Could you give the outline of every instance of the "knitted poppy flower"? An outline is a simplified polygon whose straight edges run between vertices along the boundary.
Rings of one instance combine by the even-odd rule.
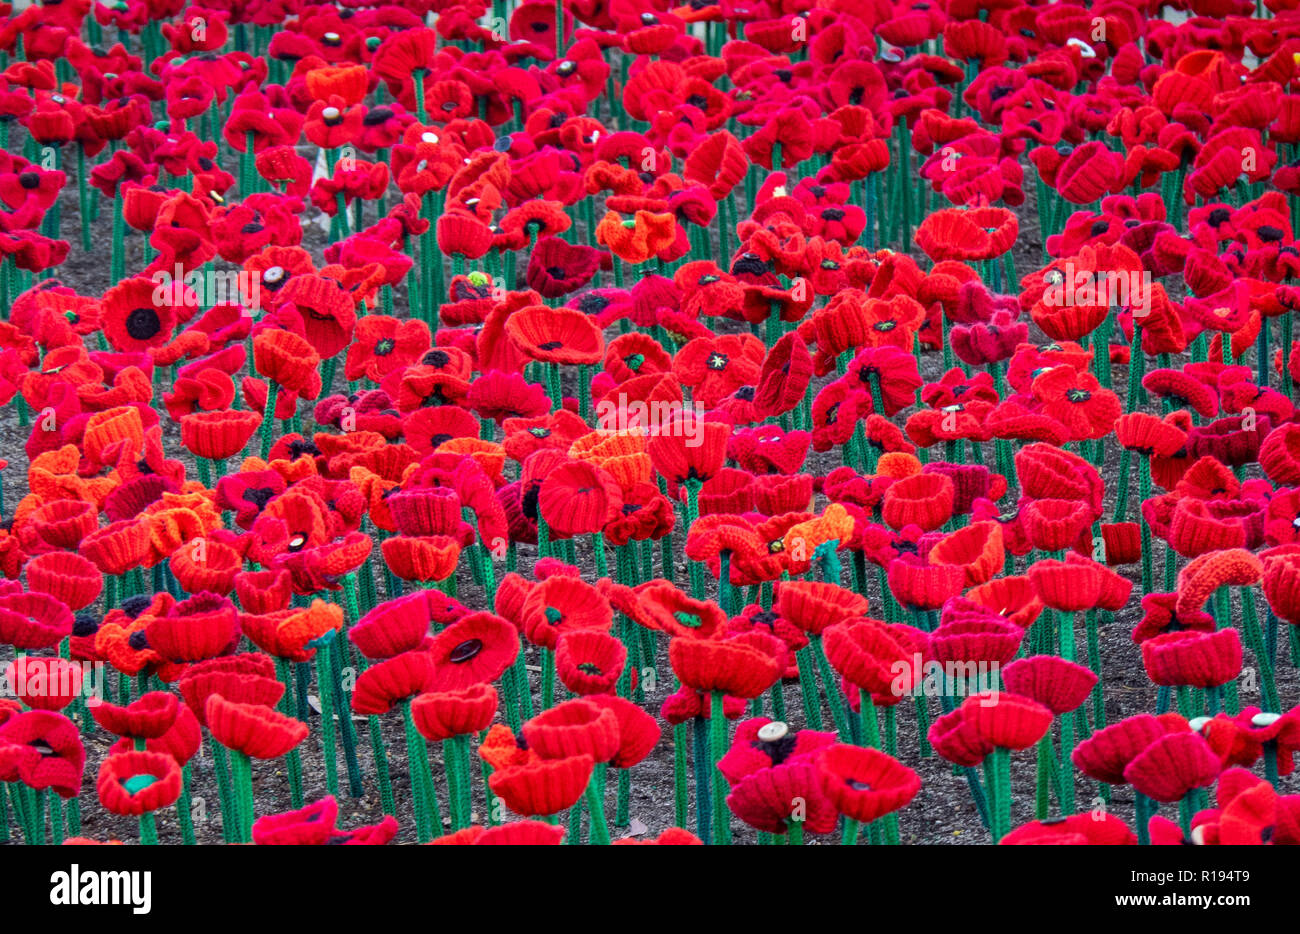
[[[969,717],[969,711],[965,703],[936,720],[931,724],[927,737],[934,750],[939,756],[956,765],[971,767],[978,766],[993,750],[993,745],[974,726]]]
[[[284,330],[263,330],[253,336],[253,360],[255,371],[291,393],[312,398],[319,394],[320,383],[317,368],[320,362],[320,357],[315,348],[302,336]]]
[[[101,765],[97,776],[96,789],[101,803],[111,814],[137,816],[169,806],[177,801],[182,789],[181,769],[174,758],[164,754],[145,751],[130,751],[107,756]]]
[[[74,552],[50,552],[32,558],[24,567],[31,591],[47,594],[65,605],[72,611],[80,610],[95,602],[103,588],[103,579],[98,569],[86,558]]]
[[[96,528],[96,511],[92,503],[80,500],[61,499],[37,507],[30,514],[29,520],[33,525],[37,534],[48,544],[56,548],[76,548],[84,537]]]
[[[887,570],[887,578],[890,590],[902,606],[925,610],[939,609],[949,599],[960,594],[966,583],[966,571],[962,566],[939,564],[927,564],[913,554],[905,554],[889,562]]]
[[[1053,718],[1051,710],[1033,700],[1013,694],[1003,693],[974,695],[965,700],[962,705],[966,720],[982,742],[995,747],[1014,750],[1027,748],[1038,742],[1050,726]]]
[[[206,725],[215,740],[228,748],[255,759],[273,759],[281,757],[297,746],[307,736],[308,728],[306,724],[280,713],[269,707],[258,704],[232,702],[217,694],[210,695],[205,704]]]
[[[1227,628],[1212,632],[1183,631],[1163,633],[1141,642],[1143,663],[1149,678],[1158,685],[1181,686],[1185,685],[1203,688],[1216,687],[1234,679],[1240,674],[1242,662],[1242,647],[1240,637],[1235,629]]]
[[[605,349],[604,339],[600,330],[590,317],[577,310],[566,308],[554,309],[539,305],[520,309],[512,313],[505,321],[505,333],[516,348],[530,359],[542,362],[573,365],[598,363],[603,357]]]
[[[887,706],[895,704],[912,692],[923,677],[922,660],[928,649],[928,639],[924,633],[907,626],[886,624],[872,619],[858,619],[832,626],[823,632],[823,644],[828,660],[846,682],[870,693],[875,703]]]
[[[561,538],[582,534],[597,533],[622,509],[622,491],[613,477],[596,465],[585,461],[574,461],[560,466],[548,473],[538,496],[538,508],[550,528]]]
[[[579,695],[601,694],[611,691],[624,671],[627,659],[627,650],[621,641],[608,633],[597,630],[576,630],[561,634],[557,642],[555,660],[557,672],[563,684],[572,692]]]
[[[912,770],[879,750],[836,743],[815,759],[823,791],[840,813],[866,824],[904,807],[914,798],[921,788],[921,778]]]
[[[348,637],[367,658],[387,658],[415,649],[423,644],[429,632],[430,619],[434,615],[433,604],[441,598],[437,592],[420,590],[414,593],[383,602],[367,613],[349,628]]]
[[[196,456],[216,460],[223,460],[241,452],[261,425],[262,414],[245,410],[225,410],[227,411],[200,412],[187,415],[181,418],[181,443]]]
[[[945,475],[920,473],[894,482],[886,491],[882,505],[882,513],[886,523],[896,530],[914,524],[927,531],[941,527],[952,516],[955,488],[951,480]]]
[[[454,538],[445,535],[419,536],[400,535],[387,538],[382,542],[381,549],[385,563],[394,575],[404,580],[421,581],[441,581],[454,574],[460,554],[460,545]]]
[[[784,647],[773,637],[761,632],[752,632],[724,639],[676,638],[669,643],[669,659],[674,672],[684,684],[700,692],[719,691],[736,697],[753,698],[764,692],[781,676]]]
[[[428,690],[442,692],[465,689],[476,684],[494,681],[515,661],[519,651],[519,638],[514,626],[497,616],[483,611],[463,616],[434,637],[427,652],[433,663],[433,672]]]
[[[573,806],[585,791],[594,767],[594,761],[589,755],[555,759],[533,759],[523,764],[506,766],[493,772],[488,781],[491,792],[501,798],[510,810],[524,816],[554,814]]]
[[[206,726],[206,703],[211,696],[220,695],[228,700],[256,706],[270,706],[278,703],[285,692],[285,686],[275,679],[274,664],[269,656],[245,654],[231,657],[209,660],[187,667],[177,684],[182,698],[201,724]]]
[[[32,709],[55,711],[64,709],[81,694],[84,675],[82,667],[62,658],[53,657],[20,656],[6,666],[4,672],[4,682],[21,703]]]
[[[1027,503],[1020,509],[1020,516],[1033,547],[1046,552],[1058,552],[1074,546],[1092,523],[1094,516],[1084,503],[1075,501],[1051,499],[1036,499]]]
[[[417,650],[400,654],[375,663],[362,672],[357,679],[352,695],[351,704],[355,712],[364,715],[377,715],[386,713],[400,703],[431,688],[433,677],[433,661],[427,652]]]
[[[528,286],[547,298],[557,298],[574,292],[586,285],[601,267],[603,254],[598,250],[582,245],[572,245],[557,237],[549,236],[538,240],[529,257],[526,275]]]
[[[497,711],[498,697],[496,689],[489,684],[481,683],[457,690],[420,693],[411,703],[411,712],[418,731],[428,740],[437,742],[461,735],[480,733],[490,725]]]
[[[1157,739],[1165,735],[1169,728],[1160,719],[1149,714],[1140,714],[1109,725],[1095,732],[1076,747],[1072,755],[1074,765],[1096,780],[1110,784],[1126,784],[1125,770],[1130,762]]]
[[[96,722],[104,729],[119,736],[144,739],[156,739],[166,734],[174,725],[179,714],[179,701],[176,695],[161,691],[153,691],[145,694],[128,705],[120,706],[102,702],[90,705],[90,711]]]
[[[73,615],[66,605],[46,593],[11,593],[0,594],[0,644],[13,645],[17,650],[28,651],[52,648],[72,632],[74,621]]]
[[[776,584],[773,610],[782,617],[804,631],[814,635],[821,635],[828,627],[857,617],[866,616],[869,610],[868,598],[830,583],[809,581],[783,581]]]
[[[589,756],[598,762],[607,762],[619,749],[619,722],[613,711],[578,698],[560,704],[537,715],[523,725],[522,732],[528,747],[544,759],[561,759],[577,756]]]
[[[365,377],[376,383],[392,372],[413,364],[431,349],[428,325],[418,320],[401,320],[388,315],[369,315],[359,319],[345,359],[344,372],[346,379],[355,380]]]
[[[1122,777],[1139,791],[1155,801],[1168,803],[1180,800],[1191,790],[1212,784],[1222,771],[1220,759],[1200,735],[1190,731],[1167,733],[1157,738],[1134,756],[1124,769]]]
[[[730,432],[729,425],[700,416],[692,409],[678,410],[667,423],[656,426],[647,443],[647,452],[657,472],[672,484],[682,484],[692,480],[703,482],[716,474],[725,461],[727,440]]]
[[[103,333],[113,347],[120,351],[139,351],[165,344],[169,341],[178,322],[190,316],[183,311],[197,306],[196,296],[188,287],[180,283],[159,285],[150,278],[139,276],[118,283],[104,293],[101,304]]]
[[[1091,813],[1064,816],[1058,819],[1028,822],[1013,830],[999,841],[999,845],[1137,845],[1137,837],[1121,819],[1111,814],[1096,815]]]
[[[234,649],[240,634],[238,612],[228,599],[205,592],[178,603],[165,614],[152,619],[145,631],[149,646],[167,660],[179,662],[194,662],[228,653]]]
[[[1085,701],[1097,682],[1097,676],[1085,667],[1055,656],[1039,655],[1016,659],[1002,668],[1002,676],[1008,690],[1038,702],[1058,715],[1075,710]]]
[[[62,797],[71,798],[80,793],[86,752],[76,725],[64,715],[50,711],[35,710],[17,713],[0,724],[0,781],[12,782],[20,781],[32,789],[52,789]]]
[[[668,582],[659,580],[647,582],[636,590],[636,605],[624,610],[641,625],[649,629],[665,632],[672,636],[683,636],[707,639],[714,637],[727,625],[726,615],[715,602],[692,598]]]
[[[83,539],[78,550],[81,555],[89,559],[103,574],[120,575],[142,564],[150,546],[150,531],[148,523],[135,519],[122,519],[92,532]]]

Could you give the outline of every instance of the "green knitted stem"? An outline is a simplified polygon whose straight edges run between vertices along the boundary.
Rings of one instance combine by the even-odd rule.
[[[678,827],[686,830],[688,817],[688,797],[686,752],[687,738],[687,727],[685,722],[674,725],[674,824]]]
[[[272,379],[268,381],[267,397],[263,412],[263,418],[261,426],[261,448],[260,453],[263,460],[268,459],[273,443],[275,414],[279,388],[277,383]]]
[[[716,767],[726,750],[728,728],[724,712],[724,694],[720,691],[712,691],[711,695],[710,728],[709,734],[710,744],[710,757],[713,775],[713,799],[714,831],[719,845],[730,845],[730,814],[726,802],[728,787],[726,779]]]
[[[627,827],[630,822],[630,791],[631,785],[629,769],[617,769],[617,785],[615,825],[619,827]]]
[[[187,845],[195,845],[196,841],[192,813],[192,798],[191,789],[192,779],[191,766],[187,763],[181,768],[182,778],[182,789],[176,805],[178,822],[180,826],[182,837],[182,844]]]
[[[228,843],[234,842],[238,824],[237,808],[238,804],[231,782],[230,767],[225,747],[213,740],[211,746],[214,769],[218,790],[222,819],[223,840]]]
[[[1153,591],[1153,545],[1151,528],[1144,515],[1141,515],[1139,507],[1139,518],[1141,542],[1141,575],[1143,597]],[[1150,463],[1148,458],[1140,456],[1138,465],[1139,495],[1140,502],[1144,503],[1152,496],[1152,484]]]
[[[407,754],[407,765],[412,787],[413,808],[418,842],[425,843],[433,838],[435,823],[440,834],[441,824],[436,796],[432,785],[426,748],[423,738],[416,729],[411,712],[410,699],[401,703]]]
[[[540,663],[542,670],[542,710],[550,709],[554,704],[555,698],[555,691],[556,671],[554,653],[550,648],[542,647],[540,651]]]
[[[820,706],[820,696],[818,692],[814,672],[815,665],[810,647],[806,646],[797,651],[796,656],[800,686],[800,691],[805,717],[805,728],[821,730],[823,725]]]
[[[787,822],[788,831],[787,838],[787,845],[796,846],[802,846],[804,841],[803,828],[803,820],[792,819]]]
[[[147,812],[139,816],[139,832],[141,845],[158,845],[158,837],[155,817],[152,812]]]
[[[1253,588],[1243,586],[1240,591],[1243,611],[1243,628],[1247,643],[1260,667],[1263,703],[1265,711],[1278,712],[1282,708],[1277,688],[1273,657],[1269,655],[1259,621]]]
[[[326,777],[326,787],[330,794],[337,796],[339,792],[337,761],[335,720],[330,657],[331,647],[329,643],[324,643],[318,647],[315,660],[317,672],[317,690],[321,711],[321,737]]]
[[[367,719],[369,740],[380,790],[381,806],[385,814],[396,817],[396,804],[387,757],[387,753],[382,734],[382,726],[378,716],[370,715]],[[291,756],[296,755],[295,749]]]
[[[335,704],[338,714],[346,767],[349,778],[349,790],[352,797],[359,798],[365,793],[356,748],[356,732],[347,698],[342,688],[341,672],[349,647],[340,639],[334,644],[338,651],[330,651],[330,675]]]
[[[605,790],[605,779],[608,767],[606,763],[598,763],[594,770],[586,790],[586,802],[591,821],[589,843],[593,845],[609,845],[610,837],[604,808]]]
[[[696,834],[706,846],[712,843],[712,786],[710,768],[709,739],[709,721],[702,717],[694,717],[691,722],[693,741],[692,759],[693,763],[696,799]]]
[[[859,715],[860,725],[860,745],[875,749],[880,749],[881,745],[877,709],[871,694],[863,688],[859,690],[860,705]]]
[[[247,755],[237,750],[229,750],[234,794],[234,825],[231,842],[240,843],[252,843],[251,830],[253,818],[253,799],[251,769],[251,763]],[[214,748],[220,744],[214,743]]]

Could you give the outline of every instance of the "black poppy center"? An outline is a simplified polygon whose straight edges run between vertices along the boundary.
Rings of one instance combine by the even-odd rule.
[[[156,310],[149,308],[137,308],[129,313],[125,322],[126,331],[135,340],[149,340],[159,333],[162,327],[161,320]]]
[[[460,643],[453,648],[449,656],[449,661],[456,664],[461,664],[467,662],[475,657],[482,651],[483,645],[482,641],[478,639],[470,639]]]

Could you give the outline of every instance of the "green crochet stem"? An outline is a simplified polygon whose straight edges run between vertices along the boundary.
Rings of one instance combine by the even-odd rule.
[[[696,798],[696,834],[706,846],[712,843],[712,786],[710,770],[709,745],[709,721],[702,717],[694,717],[691,722],[693,737],[692,759],[694,766],[694,774]]]
[[[139,833],[141,845],[158,845],[158,836],[156,822],[153,812],[147,812],[139,816]]]
[[[425,742],[415,725],[411,710],[410,698],[401,703],[407,754],[408,771],[411,779],[413,807],[418,842],[425,843],[434,838],[435,832],[440,836],[442,824],[436,792],[434,788]]]
[[[186,763],[181,769],[182,777],[182,789],[176,805],[177,815],[184,845],[196,845],[196,840],[193,822],[192,807],[192,772],[190,764]],[[69,807],[69,817],[73,816]]]
[[[852,736],[852,726],[847,708],[844,702],[839,680],[826,658],[820,635],[810,635],[809,648],[816,664],[836,729],[840,736],[846,741]],[[876,747],[878,749],[878,735]]]
[[[803,820],[797,819],[791,819],[787,821],[787,845],[796,846],[802,846],[804,841],[803,826]]]
[[[1254,592],[1251,587],[1242,587],[1240,591],[1243,611],[1243,627],[1246,643],[1254,655],[1260,669],[1262,696],[1265,710],[1271,712],[1279,712],[1281,708],[1274,667],[1274,657],[1269,653],[1259,621]]]
[[[820,703],[820,696],[818,692],[814,670],[815,664],[810,646],[805,646],[797,651],[796,656],[801,697],[805,718],[805,728],[821,730],[823,725]]]
[[[238,820],[236,811],[238,804],[231,784],[230,767],[225,747],[213,740],[211,744],[214,772],[218,789],[219,803],[222,815],[222,830],[224,843],[235,842]]]
[[[737,615],[738,611],[734,605],[735,599],[735,590],[731,581],[731,565],[732,551],[723,549],[719,554],[719,575],[718,579],[719,597],[719,605],[728,617]]]
[[[731,840],[730,825],[730,814],[726,801],[728,786],[726,779],[718,769],[717,764],[723,756],[726,750],[728,729],[724,711],[724,694],[720,691],[712,691],[709,730],[710,759],[712,764],[713,780],[713,821],[716,840],[719,845],[729,845]]]
[[[1153,567],[1153,550],[1152,531],[1146,518],[1139,509],[1139,519],[1141,543],[1141,579],[1143,596],[1152,592],[1154,572]],[[1140,502],[1145,502],[1152,496],[1152,483],[1150,461],[1145,457],[1139,457],[1138,472]]]
[[[325,642],[318,647],[315,658],[317,673],[318,694],[321,711],[321,738],[326,777],[326,787],[330,794],[337,796],[339,792],[337,760],[336,734],[333,692],[331,688],[330,642]]]
[[[1075,813],[1075,775],[1071,759],[1075,744],[1075,723],[1073,712],[1067,712],[1060,717],[1061,746],[1060,761],[1062,780],[1061,811],[1065,816]],[[1074,662],[1076,658],[1076,652],[1074,628],[1075,616],[1073,612],[1058,612],[1056,616],[1058,621],[1061,650],[1061,657],[1067,661]]]
[[[1217,628],[1231,628],[1233,624],[1233,619],[1231,611],[1231,589],[1225,585],[1217,589],[1214,594],[1214,615],[1216,619]],[[1224,708],[1229,715],[1236,716],[1240,711],[1240,705],[1237,680],[1233,678],[1222,686]],[[1257,660],[1260,669],[1264,668],[1266,663]],[[1248,638],[1247,645],[1251,644]]]
[[[296,809],[303,806],[304,801],[302,768],[300,751],[295,747],[286,756],[292,806]],[[285,692],[279,704],[280,711],[287,716],[295,716],[294,685],[290,663],[287,659],[277,657],[275,660],[278,679],[285,685]]]
[[[1099,629],[1096,609],[1086,612],[1087,648],[1089,667],[1097,677],[1097,681],[1092,690],[1091,697],[1093,708],[1093,730],[1101,730],[1106,724],[1103,688],[1103,676],[1100,651]]]
[[[263,412],[263,419],[261,425],[261,444],[260,455],[263,460],[268,459],[273,444],[274,428],[274,418],[279,389],[278,384],[272,379],[268,379],[268,385],[266,402]]]
[[[444,762],[448,778],[449,792],[449,808],[453,832],[470,826],[472,809],[471,804],[472,799],[469,743],[467,735],[457,735],[443,742]]]
[[[1051,769],[1056,760],[1056,756],[1050,730],[1038,741],[1037,748],[1035,779],[1035,820],[1045,820],[1050,812],[1051,789],[1050,778]]]
[[[543,710],[547,710],[554,706],[555,695],[556,670],[554,653],[550,648],[542,647],[539,653],[542,672],[542,702]]]
[[[1010,832],[1011,812],[1010,779],[1010,750],[996,746],[985,760],[986,780],[989,798],[990,829],[992,834],[992,840],[995,844]]]
[[[335,639],[335,646],[338,650],[329,652],[329,670],[334,700],[340,723],[340,735],[344,751],[345,763],[349,778],[349,792],[352,797],[359,798],[364,792],[361,772],[356,750],[356,733],[347,698],[342,688],[341,671],[348,652],[348,645],[340,639]]]
[[[237,750],[229,749],[233,783],[234,823],[231,843],[252,843],[251,831],[254,809],[251,770],[251,763],[248,756]],[[214,743],[214,747],[221,744]]]
[[[618,769],[617,774],[616,805],[615,825],[619,827],[627,827],[630,822],[630,793],[631,785],[629,769]]]
[[[608,765],[604,763],[598,763],[593,771],[585,793],[587,808],[591,821],[589,843],[593,845],[609,845],[610,837],[604,808],[606,776]]]
[[[673,735],[674,755],[674,823],[678,828],[686,829],[688,820],[688,798],[686,753],[687,739],[687,724],[683,722],[674,725]]]
[[[851,846],[856,845],[859,834],[860,822],[853,818],[846,816],[841,836],[841,845]]]

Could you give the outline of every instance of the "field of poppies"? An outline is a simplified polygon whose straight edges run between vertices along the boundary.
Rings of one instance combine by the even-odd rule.
[[[51,0],[0,6],[0,842],[191,844],[1300,844],[1300,355],[1293,324],[1300,307],[1300,11],[1297,0],[1144,2],[667,0]]]

